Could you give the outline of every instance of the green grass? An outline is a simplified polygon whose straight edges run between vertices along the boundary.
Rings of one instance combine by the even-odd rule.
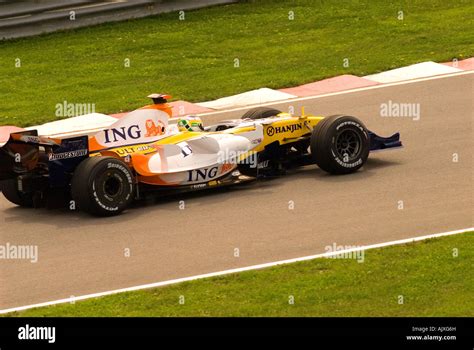
[[[0,125],[12,124],[23,126],[54,120],[55,105],[65,100],[72,103],[96,103],[96,111],[107,113],[131,110],[148,102],[145,96],[152,92],[164,92],[172,94],[174,98],[192,101],[203,101],[265,86],[275,88],[292,86],[342,74],[364,75],[427,60],[448,61],[455,57],[461,60],[474,54],[474,2],[467,0],[448,1],[444,0],[376,1],[367,0],[335,1],[302,0],[298,1],[266,1],[262,0],[186,12],[184,21],[178,20],[178,12],[141,19],[10,41],[0,42]],[[131,68],[124,68],[125,58],[131,59]],[[404,21],[397,20],[399,10],[404,11]],[[295,20],[288,20],[288,11],[294,11]],[[15,68],[15,58],[21,59],[21,68]],[[240,68],[234,68],[234,58],[240,59]],[[349,58],[349,67],[343,67],[344,58]]]
[[[75,304],[65,304],[13,313],[8,316],[226,316],[470,316],[474,316],[474,276],[473,272],[474,252],[474,232],[366,251],[363,263],[348,259],[318,259],[219,277],[193,281],[165,287],[126,293],[82,301]],[[399,295],[404,297],[404,304],[399,304]],[[294,304],[289,303],[289,296],[294,296]],[[180,304],[180,296],[184,296],[184,304]],[[458,253],[457,258],[453,254],[456,248]]]

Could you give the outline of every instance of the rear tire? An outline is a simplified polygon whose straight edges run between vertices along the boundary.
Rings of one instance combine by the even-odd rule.
[[[71,184],[71,195],[78,208],[96,216],[112,216],[120,214],[132,201],[135,190],[135,186],[133,174],[128,166],[120,160],[113,157],[108,157],[98,156],[85,159],[77,168],[74,173]]]
[[[4,196],[10,202],[19,206],[31,208],[34,206],[33,195],[26,193],[21,193],[17,188],[17,179],[9,179],[1,182],[1,189]]]
[[[279,113],[283,113],[281,111],[273,108],[263,107],[258,107],[251,109],[244,114],[241,119],[250,119],[255,120],[260,119],[267,118],[278,115]]]
[[[369,151],[369,138],[367,130],[362,122],[353,116],[335,115],[325,118],[316,125],[312,132],[310,148],[313,158],[318,166],[325,171],[332,174],[346,174],[355,172],[364,165],[368,157]]]

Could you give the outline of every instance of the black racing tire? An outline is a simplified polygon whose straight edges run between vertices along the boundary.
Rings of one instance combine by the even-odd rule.
[[[255,120],[260,119],[267,118],[278,115],[280,113],[282,113],[282,111],[273,108],[263,107],[257,107],[247,111],[242,117],[241,119],[250,119]]]
[[[316,125],[312,133],[310,147],[312,156],[316,164],[323,170],[331,174],[346,174],[355,172],[365,164],[369,154],[369,137],[367,129],[361,121],[354,117],[341,115],[335,115],[325,118]]]
[[[134,197],[135,187],[134,176],[127,164],[118,159],[113,157],[98,156],[85,159],[76,169],[72,178],[71,185],[71,196],[78,208],[91,214],[97,216],[112,216],[120,214],[130,204]]]
[[[14,179],[9,179],[1,182],[1,189],[4,196],[10,202],[19,206],[26,207],[30,208],[34,206],[33,194],[25,193],[18,191],[17,186],[17,182],[16,178]]]

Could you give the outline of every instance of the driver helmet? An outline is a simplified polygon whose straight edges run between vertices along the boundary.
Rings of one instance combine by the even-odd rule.
[[[186,131],[192,131],[197,132],[204,131],[203,125],[201,120],[199,117],[190,115],[190,116],[181,117],[178,121],[178,127],[179,131],[183,132]]]

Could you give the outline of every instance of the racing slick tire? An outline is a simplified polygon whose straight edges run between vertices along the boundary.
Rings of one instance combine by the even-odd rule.
[[[323,170],[331,174],[346,174],[355,172],[364,165],[368,157],[369,151],[369,136],[366,128],[362,122],[353,116],[336,115],[325,118],[316,125],[312,132],[310,146],[312,156],[316,164]]]
[[[19,206],[32,208],[34,206],[33,195],[28,193],[21,193],[17,188],[17,183],[16,179],[9,179],[1,182],[1,189],[4,196],[10,202]]]
[[[241,119],[250,119],[254,120],[266,118],[278,115],[280,113],[282,113],[282,111],[273,108],[263,107],[257,107],[247,111],[242,117]]]
[[[71,195],[78,208],[96,216],[113,216],[123,212],[133,199],[135,190],[134,176],[130,169],[125,163],[118,159],[113,157],[98,156],[85,159],[76,169],[72,178],[71,185]]]

